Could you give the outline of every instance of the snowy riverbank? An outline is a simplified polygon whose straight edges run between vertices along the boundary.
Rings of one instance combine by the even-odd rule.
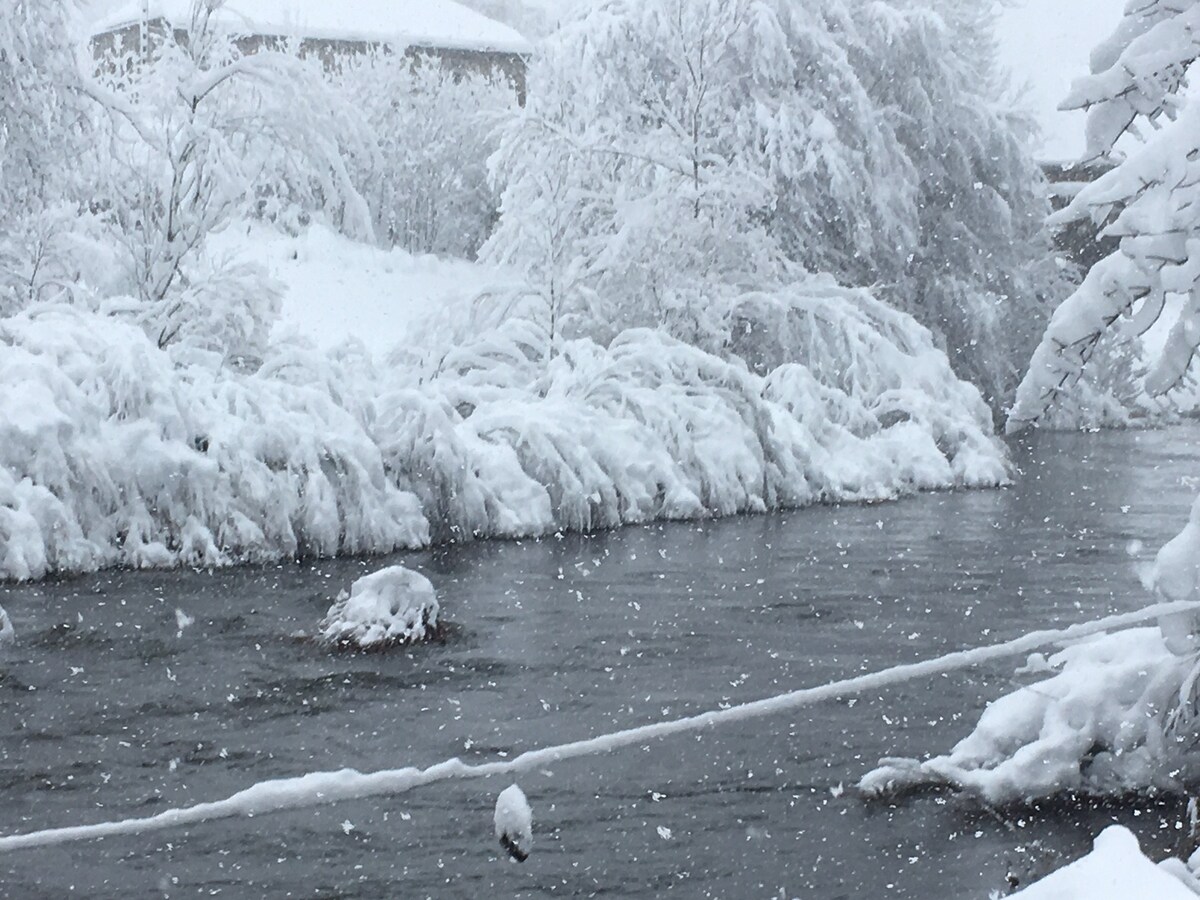
[[[21,580],[108,567],[210,566],[293,557],[386,552],[448,539],[514,538],[651,521],[753,512],[832,501],[878,501],[928,489],[996,486],[1008,477],[1005,452],[976,389],[958,380],[924,328],[866,295],[813,280],[767,298],[800,362],[778,357],[758,375],[735,357],[723,358],[648,330],[625,331],[605,347],[589,340],[551,341],[535,312],[510,311],[474,328],[423,327],[423,339],[394,350],[386,365],[355,341],[329,352],[287,338],[272,343],[259,367],[231,367],[214,354],[178,347],[161,350],[135,325],[75,307],[45,306],[0,321],[0,572],[0,578]],[[329,297],[329,302],[346,309],[378,297]],[[441,325],[473,307],[461,299]]]

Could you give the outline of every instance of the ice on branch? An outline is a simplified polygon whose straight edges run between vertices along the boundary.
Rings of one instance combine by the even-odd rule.
[[[354,582],[349,593],[344,592],[331,607],[320,625],[320,641],[331,646],[349,646],[364,649],[375,649],[418,642],[434,634],[438,625],[439,605],[433,585],[422,574],[400,566],[393,566],[363,577]]]

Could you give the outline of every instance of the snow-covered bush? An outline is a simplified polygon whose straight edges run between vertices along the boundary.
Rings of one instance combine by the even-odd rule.
[[[392,566],[355,580],[348,594],[344,590],[331,607],[319,626],[319,641],[331,646],[344,646],[362,649],[375,649],[418,642],[434,634],[438,625],[439,605],[433,585],[420,573],[401,566]]]
[[[1185,381],[1200,338],[1200,108],[1185,97],[1186,72],[1200,54],[1194,35],[1200,27],[1200,4],[1194,0],[1150,0],[1130,5],[1116,34],[1093,53],[1091,76],[1078,80],[1063,107],[1088,109],[1088,156],[1108,159],[1117,165],[1084,188],[1056,218],[1062,222],[1091,218],[1104,235],[1119,239],[1119,249],[1093,267],[1080,287],[1055,312],[1022,383],[1007,427],[1013,432],[1039,422],[1078,378],[1104,334],[1117,327],[1143,334],[1169,309],[1180,309],[1161,353],[1152,363],[1144,384],[1150,394],[1164,394]]]
[[[208,566],[289,556],[383,551],[426,544],[429,530],[416,498],[399,490],[388,478],[360,407],[343,398],[345,377],[335,360],[285,348],[272,351],[255,374],[243,374],[222,365],[222,356],[195,350],[164,353],[137,328],[109,317],[67,307],[42,307],[0,322],[0,578],[28,579],[54,572],[80,572],[111,565],[160,566],[183,563]]]
[[[437,253],[472,259],[490,233],[496,218],[500,196],[489,180],[487,160],[496,148],[494,134],[499,118],[517,108],[517,91],[503,75],[468,74],[452,69],[435,57],[388,52],[368,53],[345,60],[332,76],[343,97],[365,120],[376,152],[355,157],[351,165],[354,180],[370,207],[377,239],[389,246],[400,246],[414,253]]]
[[[858,785],[867,793],[901,792],[925,784],[945,784],[977,795],[990,803],[1023,802],[1066,792],[1106,795],[1157,789],[1178,790],[1188,774],[1196,775],[1196,764],[1188,762],[1197,740],[1194,687],[1197,671],[1196,657],[1178,657],[1169,651],[1158,627],[1123,631],[1069,646],[1033,667],[1036,672],[1058,670],[1056,674],[998,699],[986,708],[974,731],[948,753],[922,762],[914,759],[886,759]]]
[[[425,360],[383,368],[351,348],[330,356],[287,344],[271,348],[254,371],[227,366],[222,355],[191,346],[161,349],[139,329],[116,318],[78,308],[45,305],[0,322],[0,578],[22,579],[113,565],[201,565],[418,547],[434,539],[540,535],[555,531],[793,507],[821,501],[886,499],[922,489],[995,485],[1007,479],[1006,459],[977,390],[957,380],[926,329],[864,294],[817,281],[746,300],[744,320],[784,321],[809,363],[763,364],[760,372],[651,330],[627,330],[605,346],[584,338],[552,344],[544,323],[518,315],[444,344],[426,344]]]
[[[825,500],[880,499],[935,486],[1000,484],[1007,478],[1003,451],[990,434],[989,416],[977,390],[957,380],[926,329],[860,291],[847,291],[820,279],[744,299],[743,322],[787,323],[789,341],[807,364],[765,360],[758,374],[737,358],[725,359],[651,329],[627,329],[605,345],[586,339],[552,341],[540,296],[505,306],[506,318],[497,326],[463,331],[380,399],[377,432],[391,471],[455,537],[479,534],[530,535],[554,528],[591,529],[662,518],[680,518],[800,506]]]
[[[586,5],[550,38],[530,67],[528,104],[506,125],[493,166],[505,185],[500,224],[482,255],[523,268],[563,335],[606,338],[626,326],[664,327],[674,336],[719,352],[726,348],[739,295],[793,279],[795,263],[858,285],[886,284],[884,298],[912,313],[951,345],[952,362],[997,401],[1012,385],[1040,324],[1038,291],[1052,259],[1040,221],[1048,209],[1041,175],[1021,139],[1019,124],[997,110],[985,42],[973,36],[987,24],[979,14],[962,25],[920,3],[736,0],[629,2]]]
[[[0,648],[11,646],[16,642],[16,634],[8,614],[3,607],[0,607]]]

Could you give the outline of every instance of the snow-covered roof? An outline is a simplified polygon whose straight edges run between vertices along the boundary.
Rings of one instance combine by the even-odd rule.
[[[392,44],[396,45],[516,53],[527,53],[531,48],[529,42],[512,28],[450,0],[232,0],[228,0],[218,12],[217,19],[227,27],[250,34]],[[99,34],[141,22],[148,6],[150,19],[164,19],[176,27],[184,27],[190,19],[193,0],[129,0],[93,22],[92,33]]]

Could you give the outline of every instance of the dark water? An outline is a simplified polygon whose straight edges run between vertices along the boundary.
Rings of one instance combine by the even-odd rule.
[[[333,593],[385,561],[346,561],[215,573],[113,573],[0,591],[21,641],[0,664],[0,834],[151,814],[173,806],[220,798],[262,779],[349,766],[364,770],[433,763],[451,756],[482,759],[732,703],[1142,605],[1129,545],[1142,540],[1146,556],[1182,525],[1200,473],[1200,427],[1157,432],[1043,436],[1032,450],[1017,451],[1024,475],[1005,491],[933,495],[871,507],[837,507],[695,525],[669,525],[520,544],[488,544],[394,558],[429,574],[455,627],[445,643],[388,655],[332,656],[287,636],[318,621]],[[1181,800],[1140,801],[1106,811],[1064,801],[1040,809],[987,810],[959,797],[931,795],[872,805],[841,792],[884,755],[943,751],[969,730],[983,704],[1009,688],[1011,667],[996,666],[696,737],[683,736],[521,778],[537,816],[535,853],[523,867],[500,859],[491,834],[491,804],[507,781],[438,785],[402,796],[0,856],[0,895],[7,897],[461,897],[980,898],[1080,854],[1109,819],[1129,824],[1156,855],[1178,846]],[[176,607],[197,620],[178,638]]]

